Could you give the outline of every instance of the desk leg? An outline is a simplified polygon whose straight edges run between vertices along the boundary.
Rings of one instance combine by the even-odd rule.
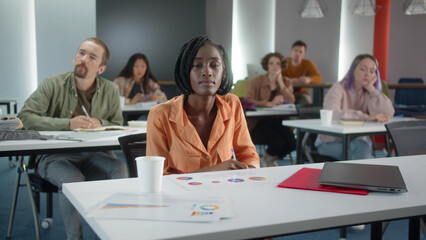
[[[13,197],[12,204],[9,221],[8,229],[6,238],[9,239],[11,238],[12,231],[15,213],[18,195],[19,191],[21,174],[22,174],[22,171],[20,167],[18,167],[17,172],[15,184],[15,187]],[[19,164],[21,164],[20,162]]]
[[[296,157],[296,164],[303,164],[302,151],[302,136],[301,132],[299,128],[296,128],[296,139],[297,137],[296,146],[296,152],[297,156]]]
[[[349,150],[349,140],[350,140],[348,135],[344,135],[342,141],[342,160],[349,160],[348,154]]]
[[[342,227],[341,229],[340,227],[340,239],[346,239],[347,235],[346,227]]]
[[[30,180],[24,161],[24,156],[21,156],[19,162],[18,171],[16,179],[15,189],[13,197],[12,206],[9,222],[8,230],[6,238],[9,239],[11,238],[11,234],[12,230],[16,207],[17,200],[20,186],[25,186],[26,185],[30,196],[29,196],[32,207],[33,216],[35,225],[36,237],[37,240],[41,240],[40,228],[38,220],[38,215],[34,199],[33,192],[31,187]],[[26,180],[26,184],[25,185],[21,185],[20,182],[20,178],[23,173]]]
[[[419,240],[420,238],[420,217],[411,217],[413,218],[409,218],[409,240]]]
[[[26,179],[26,184],[29,195],[30,200],[32,207],[33,216],[34,220],[36,234],[37,240],[39,240],[41,239],[40,230],[40,225],[39,225],[37,209],[34,198],[34,196],[31,185],[29,176],[27,171],[25,168],[24,173],[24,175]],[[26,168],[26,166],[23,167]]]
[[[382,222],[375,222],[371,224],[371,228],[370,237],[371,240],[381,240],[382,238]]]

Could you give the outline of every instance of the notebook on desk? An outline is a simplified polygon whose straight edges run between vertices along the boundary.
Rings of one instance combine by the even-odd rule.
[[[407,190],[406,186],[398,166],[362,164],[354,163],[325,162],[323,169],[319,178],[319,183],[325,185],[370,190],[370,191],[393,192],[406,192]]]

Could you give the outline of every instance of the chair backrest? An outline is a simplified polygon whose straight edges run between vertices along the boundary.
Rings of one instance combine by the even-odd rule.
[[[248,84],[250,80],[249,78],[244,78],[246,79],[239,80],[234,84],[233,88],[232,93],[236,95],[241,99],[243,99],[245,97],[246,93],[246,89]]]
[[[389,98],[390,98],[389,88],[386,81],[382,80],[381,79],[382,89],[382,93]]]
[[[397,105],[426,105],[426,89],[396,89],[395,92],[394,103]],[[424,83],[422,79],[420,78],[401,78],[398,83],[404,83],[406,84],[411,83],[415,83],[420,84]]]
[[[307,119],[316,118],[320,118],[320,111],[323,107],[321,105],[309,104],[297,104],[296,107],[297,112],[300,119]]]
[[[139,133],[141,134],[136,134],[119,137],[118,140],[120,144],[122,150],[125,156],[129,172],[129,176],[132,177],[137,177],[137,171],[135,159],[137,157],[146,155],[146,133]]]
[[[396,122],[385,124],[387,131],[391,137],[395,147],[395,152],[396,156],[402,156],[415,155],[426,154],[426,120],[420,120],[416,121],[406,121]]]

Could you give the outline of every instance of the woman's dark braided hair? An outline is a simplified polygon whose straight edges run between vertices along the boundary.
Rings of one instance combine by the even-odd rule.
[[[216,94],[225,95],[231,90],[233,82],[233,76],[230,62],[224,48],[220,45],[213,42],[206,36],[199,36],[193,38],[185,43],[181,48],[179,53],[175,64],[174,75],[175,82],[178,90],[185,95],[190,95],[194,92],[191,86],[190,79],[190,73],[192,68],[194,64],[194,60],[201,46],[205,44],[209,44],[217,48],[222,58],[224,70],[224,77],[221,82],[221,84]]]

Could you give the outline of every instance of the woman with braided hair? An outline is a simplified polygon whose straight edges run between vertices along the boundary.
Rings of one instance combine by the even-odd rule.
[[[174,76],[177,88],[183,94],[164,103],[158,105],[151,109],[148,117],[147,138],[147,155],[165,157],[164,174],[177,174],[195,172],[241,169],[259,167],[259,157],[251,140],[242,108],[238,97],[229,93],[233,82],[233,77],[230,64],[226,53],[223,47],[211,41],[205,36],[199,36],[190,40],[183,45],[179,53],[175,66]]]

